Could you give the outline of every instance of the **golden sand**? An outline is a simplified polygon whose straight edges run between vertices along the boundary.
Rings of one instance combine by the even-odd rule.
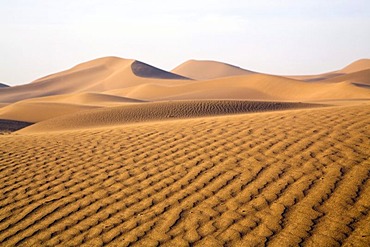
[[[217,246],[229,245],[240,246],[295,246],[300,244],[306,246],[366,246],[370,244],[369,230],[370,184],[369,138],[370,106],[344,106],[205,118],[125,125],[104,128],[32,134],[15,134],[0,136],[1,191],[0,210],[0,241],[3,246],[127,246],[131,244],[138,246],[186,246],[190,245]]]

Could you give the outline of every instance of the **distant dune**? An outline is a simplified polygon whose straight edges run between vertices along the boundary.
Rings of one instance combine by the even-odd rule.
[[[360,59],[348,65],[342,69],[335,71],[317,75],[294,76],[287,76],[288,78],[300,80],[308,82],[315,82],[327,80],[328,81],[342,81],[341,78],[342,76],[346,76],[349,74],[362,71],[369,70],[370,68],[370,59]],[[370,79],[366,78],[367,82]]]
[[[214,79],[218,78],[235,76],[252,74],[254,72],[246,70],[236,66],[220,62],[215,61],[201,60],[190,60],[178,66],[172,70],[172,72],[186,77],[198,80],[203,80]]]
[[[134,98],[149,100],[173,100],[196,99],[233,99],[256,100],[274,100],[303,101],[314,100],[356,98],[370,98],[370,91],[346,82],[336,84],[328,83],[319,83],[311,84],[283,77],[260,74],[250,74],[250,75],[201,81],[197,81],[190,83],[179,85],[170,86],[150,84],[146,84],[128,88],[109,91],[109,93]]]
[[[0,102],[14,102],[25,99],[31,98],[71,93],[86,92],[101,92],[109,90],[133,86],[151,82],[159,84],[168,84],[172,85],[178,83],[183,83],[188,80],[183,77],[158,69],[146,64],[133,60],[114,57],[105,57],[80,64],[68,70],[64,71],[41,78],[29,84],[1,89],[0,94]]]
[[[239,114],[244,113],[271,111],[311,107],[316,107],[321,105],[298,103],[276,102],[268,102],[225,100],[217,100],[213,101],[188,101],[160,102],[140,104],[130,105],[85,111],[78,113],[51,119],[32,126],[30,128],[24,129],[22,133],[27,133],[43,131],[62,131],[74,129],[84,129],[139,122],[166,120],[173,119],[201,117],[219,115]]]
[[[364,70],[356,72],[350,73],[332,78],[327,79],[324,81],[322,82],[348,82],[353,83],[356,85],[366,84],[366,85],[370,86],[370,69],[366,69],[368,70]]]
[[[0,119],[6,119],[31,122],[37,122],[52,118],[85,110],[111,106],[115,106],[130,103],[139,103],[144,101],[139,100],[116,96],[98,93],[79,93],[77,94],[72,94],[60,95],[29,99],[17,102],[4,107],[0,109]]]
[[[370,68],[370,59],[361,59],[352,63],[340,70],[338,70],[342,73],[352,73],[364,70],[369,70]]]
[[[304,101],[314,101],[370,99],[370,78],[369,59],[365,59],[354,62],[341,70],[311,77],[291,78],[258,73],[220,62],[203,60],[190,60],[179,66],[170,73],[139,61],[114,57],[104,57],[82,63],[68,70],[46,76],[25,85],[10,87],[1,87],[0,92],[0,119],[34,122],[38,122],[57,117],[93,109],[140,103],[147,101],[210,100],[232,100],[287,101],[291,102]]]

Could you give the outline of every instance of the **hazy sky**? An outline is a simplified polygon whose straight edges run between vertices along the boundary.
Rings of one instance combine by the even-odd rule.
[[[224,61],[247,69],[274,74],[306,74],[323,72],[340,68],[351,62],[360,58],[370,58],[370,0],[201,0],[157,0],[0,0],[0,81],[13,85],[27,83],[42,76],[69,68],[81,62],[104,56],[116,56],[136,59],[164,69],[168,70],[189,59],[203,59]]]

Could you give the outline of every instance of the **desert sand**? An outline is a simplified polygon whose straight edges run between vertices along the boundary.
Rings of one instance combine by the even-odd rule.
[[[197,80],[203,80],[234,76],[241,75],[246,75],[251,74],[256,72],[243,69],[239,67],[224,63],[215,61],[203,60],[189,60],[178,66],[171,71],[172,72],[179,75]]]
[[[107,57],[83,63],[68,70],[47,76],[27,84],[0,89],[0,246],[348,246],[370,246],[370,130],[370,60],[364,58],[336,71],[313,76],[278,76],[254,72],[220,62],[191,60],[168,72],[136,60]]]

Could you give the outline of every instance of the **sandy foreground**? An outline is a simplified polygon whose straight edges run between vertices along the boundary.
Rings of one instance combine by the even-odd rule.
[[[311,108],[259,113],[204,117],[164,121],[131,123],[127,125],[103,126],[86,129],[69,129],[50,132],[18,132],[0,136],[0,246],[182,246],[265,246],[369,246],[370,242],[370,171],[369,148],[370,104]]]

